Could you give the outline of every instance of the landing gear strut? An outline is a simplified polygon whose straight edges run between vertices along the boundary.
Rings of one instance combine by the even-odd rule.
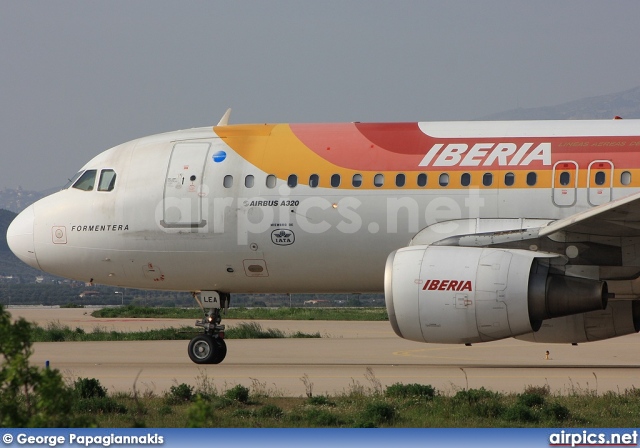
[[[188,346],[188,353],[190,358],[194,363],[201,364],[217,364],[223,361],[227,352],[227,348],[224,340],[225,332],[224,334],[225,326],[221,324],[221,311],[229,308],[230,296],[228,293],[221,293],[214,291],[202,291],[192,293],[204,313],[204,317],[201,321],[197,321],[195,325],[203,328],[204,332],[191,340]]]

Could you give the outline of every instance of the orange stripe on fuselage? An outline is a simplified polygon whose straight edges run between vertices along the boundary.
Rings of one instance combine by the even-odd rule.
[[[578,188],[587,186],[587,166],[594,160],[610,160],[616,170],[631,170],[636,180],[635,169],[640,168],[640,137],[605,137],[459,138],[434,138],[422,132],[416,123],[375,124],[343,123],[344,124],[240,125],[215,127],[214,131],[239,155],[266,173],[285,179],[291,174],[298,175],[300,184],[306,183],[310,174],[320,175],[320,187],[330,187],[330,177],[336,173],[342,176],[341,188],[352,188],[351,177],[360,173],[364,179],[360,189],[396,189],[395,177],[399,172],[406,175],[406,188],[422,188],[417,186],[417,173],[427,173],[429,177],[427,188],[470,188],[461,186],[459,178],[462,172],[469,172],[472,176],[471,187],[490,188],[505,187],[502,177],[507,172],[516,173],[516,182],[511,188],[532,188],[523,181],[528,171],[538,172],[538,181],[534,187],[551,187],[552,168],[557,161],[568,160],[578,163]],[[539,145],[550,143],[550,160],[535,156],[524,165],[525,157]],[[434,166],[448,145],[458,145],[448,160],[458,163],[445,166]],[[517,158],[515,153],[508,154],[508,147],[497,148],[499,144],[514,146],[517,151],[523,148],[518,164],[508,165]],[[479,145],[472,160],[477,166],[460,166],[475,145]],[[440,173],[451,173],[449,187],[439,187],[438,178]],[[373,176],[378,173],[385,174],[385,184],[382,188],[373,186]],[[483,187],[481,179],[484,173],[492,173],[495,179],[490,187]],[[426,155],[435,145],[440,145],[427,165],[420,166]],[[490,157],[493,150],[504,151],[504,157]],[[619,185],[619,176],[614,175],[614,187]]]

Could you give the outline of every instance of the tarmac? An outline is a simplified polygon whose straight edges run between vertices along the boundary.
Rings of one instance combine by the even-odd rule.
[[[112,392],[163,393],[175,384],[186,383],[196,387],[216,387],[220,392],[241,383],[254,391],[279,396],[332,395],[381,390],[394,383],[411,383],[430,384],[447,395],[466,388],[481,388],[503,392],[521,392],[528,386],[549,386],[553,393],[567,394],[579,392],[602,393],[609,391],[619,392],[640,387],[640,335],[633,335],[574,346],[567,344],[537,344],[510,339],[471,346],[427,344],[403,340],[395,335],[388,322],[287,321],[257,321],[265,328],[275,328],[288,332],[321,333],[320,339],[277,339],[227,340],[228,353],[226,359],[219,365],[196,365],[187,357],[187,341],[80,342],[35,343],[31,363],[44,366],[47,361],[70,381],[80,377],[96,378]],[[8,308],[13,318],[21,317],[45,327],[51,322],[91,331],[97,327],[110,331],[131,331],[167,327],[193,326],[194,319],[99,319],[91,317],[92,309]],[[243,321],[227,319],[222,322],[229,328]]]

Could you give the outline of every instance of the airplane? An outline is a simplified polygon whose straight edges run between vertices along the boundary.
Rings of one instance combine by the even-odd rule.
[[[98,154],[78,171],[65,188],[24,209],[6,231],[11,250],[25,263],[48,273],[87,282],[123,287],[192,292],[204,315],[195,325],[203,330],[188,344],[189,359],[198,364],[219,364],[227,354],[222,317],[233,293],[375,293],[383,291],[391,327],[400,338],[429,343],[473,344],[513,337],[533,342],[580,343],[640,332],[640,120],[277,124],[229,124],[229,109],[217,125],[178,131],[133,140]]]

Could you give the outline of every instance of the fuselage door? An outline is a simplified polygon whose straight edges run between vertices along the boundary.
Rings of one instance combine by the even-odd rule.
[[[203,180],[205,163],[210,146],[210,142],[179,142],[173,147],[166,176],[163,197],[163,218],[161,223],[164,227],[175,228],[199,228],[206,226],[206,221],[203,216],[202,210]]]
[[[613,166],[612,162],[605,160],[597,160],[590,163],[588,169],[588,201],[590,205],[599,205],[611,201],[611,196],[613,176]]]
[[[576,202],[578,167],[577,163],[573,161],[560,161],[554,164],[553,171],[552,200],[555,205],[563,207],[573,206]]]

